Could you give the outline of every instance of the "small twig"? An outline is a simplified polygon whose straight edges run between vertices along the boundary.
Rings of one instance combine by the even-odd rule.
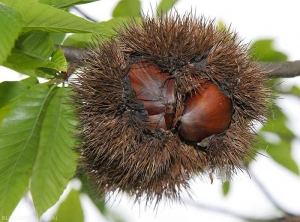
[[[251,177],[251,178],[259,188],[261,191],[274,206],[278,209],[285,213],[285,215],[294,216],[299,216],[294,214],[289,212],[280,205],[274,198],[270,193],[268,190],[260,181],[256,176],[255,173],[248,168],[248,171]]]
[[[259,62],[260,67],[264,70],[269,71],[270,71],[267,75],[268,78],[290,78],[298,76],[300,76],[300,60],[296,60],[298,61],[288,62]],[[81,63],[79,62],[83,60],[83,58],[88,58],[89,56],[88,50],[85,49],[66,46],[61,46],[64,53],[68,61]]]
[[[272,222],[276,221],[280,221],[285,218],[284,217],[274,218],[255,218],[240,214],[240,213],[227,209],[219,207],[209,205],[201,203],[195,202],[189,200],[185,200],[184,203],[197,208],[200,209],[211,210],[209,211],[217,212],[231,216],[245,220],[249,221],[253,221],[253,222],[257,221]]]
[[[98,21],[91,17],[79,8],[77,6],[73,6],[72,8],[79,12],[83,17],[93,22],[98,22]]]

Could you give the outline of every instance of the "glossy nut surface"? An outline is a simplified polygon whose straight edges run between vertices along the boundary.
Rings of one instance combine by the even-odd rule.
[[[178,128],[179,133],[184,139],[192,141],[200,141],[205,138],[214,134],[220,133],[226,130],[230,124],[232,112],[232,108],[231,101],[226,95],[221,92],[215,84],[210,81],[201,84],[197,91],[187,96],[185,103],[185,110],[181,118],[181,122]]]
[[[132,65],[129,71],[129,78],[131,86],[135,92],[137,99],[143,102],[144,107],[148,114],[148,128],[153,131],[159,128],[165,130],[173,129],[178,132],[181,137],[189,141],[198,142],[214,134],[218,134],[226,130],[229,126],[232,114],[232,107],[231,100],[219,90],[218,86],[207,79],[199,78],[195,83],[195,92],[186,95],[184,102],[184,110],[176,114],[175,83],[175,78],[166,72],[162,72],[156,65],[147,63],[143,60]],[[177,116],[175,123],[175,116]]]
[[[145,60],[132,65],[129,71],[129,77],[130,83],[136,94],[137,99],[143,102],[144,106],[148,113],[149,117],[149,128],[153,129],[157,128],[161,128],[167,130],[168,126],[172,126],[172,119],[165,117],[166,105],[175,102],[175,80],[170,77],[169,73],[164,73],[156,66],[152,64],[148,64]]]

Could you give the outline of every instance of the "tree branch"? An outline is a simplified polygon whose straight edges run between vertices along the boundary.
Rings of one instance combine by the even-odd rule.
[[[267,75],[268,78],[290,78],[298,76],[300,76],[300,60],[297,60],[297,61],[290,62],[292,61],[284,62],[259,62],[260,67],[264,70],[269,71],[270,71]],[[80,48],[65,46],[61,46],[62,49],[68,61],[79,64],[84,60],[82,59],[90,57],[89,52],[88,50]]]
[[[296,60],[298,61],[277,62],[260,62],[261,68],[264,69],[268,70],[272,70],[272,72],[271,72],[266,75],[270,78],[290,78],[298,76],[300,76],[300,60]]]
[[[74,63],[78,63],[78,64],[82,63],[82,62],[84,58],[88,58],[90,57],[88,52],[90,51],[85,49],[73,47],[60,45],[61,49],[62,49],[67,60],[68,61]],[[59,46],[57,45],[55,45],[54,48],[55,49]]]

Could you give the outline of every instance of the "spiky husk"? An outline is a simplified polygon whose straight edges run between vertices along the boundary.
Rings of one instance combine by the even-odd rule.
[[[269,90],[264,87],[266,72],[261,70],[248,54],[247,45],[243,45],[235,33],[225,29],[219,30],[211,21],[188,14],[182,17],[175,15],[162,16],[157,19],[146,17],[142,17],[142,24],[137,24],[134,20],[118,31],[118,35],[115,39],[97,44],[95,48],[90,51],[90,58],[86,59],[85,64],[78,76],[78,80],[74,87],[76,93],[75,102],[79,104],[78,115],[82,124],[82,144],[79,148],[81,155],[81,166],[95,184],[100,193],[108,193],[118,191],[125,191],[135,196],[138,200],[143,197],[148,201],[156,199],[158,202],[163,197],[172,200],[178,200],[182,190],[188,189],[190,179],[206,172],[224,171],[229,175],[239,169],[243,169],[244,160],[255,155],[255,149],[252,143],[255,137],[252,131],[254,122],[264,122],[267,114]],[[230,126],[225,132],[212,136],[203,143],[190,143],[185,141],[175,132],[157,130],[153,133],[147,128],[146,111],[136,107],[140,107],[140,103],[128,85],[126,78],[131,65],[141,60],[145,60],[150,64],[154,64],[162,70],[175,77],[176,85],[176,109],[183,108],[185,95],[195,90],[194,80],[199,77],[208,78],[213,82],[218,85],[219,89],[231,99],[233,110]]]

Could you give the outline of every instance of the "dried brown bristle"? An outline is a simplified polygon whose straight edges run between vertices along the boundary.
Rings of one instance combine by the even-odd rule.
[[[119,30],[116,38],[99,44],[90,53],[74,87],[76,93],[75,100],[79,105],[78,115],[82,124],[82,144],[79,149],[81,153],[81,165],[100,193],[106,194],[111,192],[125,191],[135,196],[137,200],[145,197],[147,201],[160,201],[162,197],[172,200],[178,200],[182,190],[188,189],[190,179],[196,176],[221,170],[230,175],[238,169],[244,170],[244,160],[256,154],[252,143],[255,137],[252,131],[255,120],[264,123],[267,114],[269,90],[264,87],[266,74],[253,62],[248,54],[247,45],[242,45],[236,34],[224,29],[220,30],[210,21],[189,14],[185,16],[173,15],[161,16],[157,19],[148,17],[142,17],[142,24],[132,22]]]

